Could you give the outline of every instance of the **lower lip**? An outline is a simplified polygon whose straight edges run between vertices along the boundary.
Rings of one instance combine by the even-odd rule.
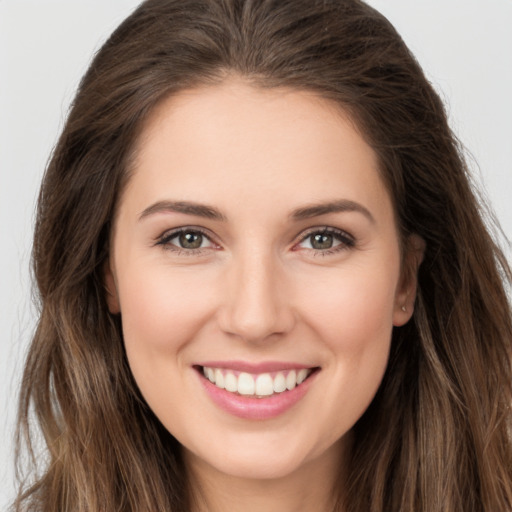
[[[225,411],[240,418],[251,420],[265,420],[277,417],[284,413],[300,401],[306,394],[316,376],[319,371],[314,371],[307,379],[293,389],[280,393],[276,393],[268,397],[260,398],[240,395],[227,391],[216,386],[207,379],[198,373],[199,378],[204,388],[215,404]]]

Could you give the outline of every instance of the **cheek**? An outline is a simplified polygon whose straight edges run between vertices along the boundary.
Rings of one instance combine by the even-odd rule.
[[[340,274],[339,278],[328,287],[310,288],[308,314],[308,324],[318,335],[329,352],[329,379],[325,380],[325,394],[334,398],[337,405],[333,418],[333,431],[341,434],[349,429],[364,412],[372,400],[380,384],[387,366],[393,325],[394,295],[398,272],[384,271],[377,266],[373,272],[368,266],[365,271],[352,268]]]
[[[355,352],[364,351],[366,347],[383,343],[389,339],[392,327],[394,304],[395,288],[398,277],[398,270],[382,269],[378,267],[349,267],[333,276],[331,272],[327,281],[309,281],[307,298],[303,301],[308,305],[303,309],[310,325],[323,334],[324,340],[334,352],[340,351]]]
[[[197,283],[193,277],[155,269],[156,270],[135,270],[129,274],[134,277],[127,282],[121,283],[119,288],[123,326],[128,343],[133,338],[133,343],[140,343],[158,350],[175,349],[175,345],[191,330],[200,326],[202,317],[205,316],[209,303],[207,298],[197,287]]]
[[[119,283],[119,289],[123,335],[128,361],[135,379],[148,402],[154,402],[153,394],[160,390],[171,389],[174,382],[187,368],[183,357],[184,349],[195,336],[209,317],[212,300],[197,288],[197,280],[192,277],[158,267],[144,266],[144,268],[137,268],[125,274],[133,277]]]
[[[190,371],[186,358],[187,348],[194,339],[204,323],[209,318],[211,299],[197,290],[198,283],[196,279],[156,266],[145,265],[124,274],[134,277],[119,283],[123,336],[128,361],[131,371],[141,393],[150,407],[171,432],[177,428],[177,418],[184,417],[188,414],[194,414],[194,402],[189,398],[185,400],[182,392],[172,394],[171,390],[183,389],[183,385]],[[180,415],[171,414],[172,411],[180,411]]]
[[[362,415],[373,399],[380,385],[388,363],[392,331],[393,287],[373,279],[370,287],[363,286],[361,279],[351,280],[347,278],[343,285],[330,292],[330,299],[316,304],[316,327],[331,355],[329,378],[324,392],[337,404],[330,418],[325,419],[332,422],[333,432],[340,436],[349,430]]]

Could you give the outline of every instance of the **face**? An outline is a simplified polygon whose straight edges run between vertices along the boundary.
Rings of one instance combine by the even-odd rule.
[[[414,284],[401,278],[401,255],[391,199],[379,175],[376,156],[344,114],[335,105],[308,92],[279,89],[263,90],[232,80],[223,84],[183,92],[163,102],[148,120],[140,138],[134,172],[120,201],[112,237],[112,253],[106,274],[110,310],[121,315],[127,358],[140,391],[162,424],[183,444],[185,459],[192,465],[246,478],[278,478],[317,464],[337,464],[352,428],[374,397],[386,367],[392,328],[408,321],[412,311]]]

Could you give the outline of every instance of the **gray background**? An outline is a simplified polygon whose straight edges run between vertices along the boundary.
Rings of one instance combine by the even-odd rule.
[[[0,510],[4,510],[13,493],[12,439],[17,397],[24,352],[34,326],[34,315],[30,297],[29,257],[35,198],[44,166],[61,127],[75,88],[93,53],[126,15],[138,4],[136,0],[0,0],[0,317],[3,328],[0,332]],[[475,178],[488,197],[507,236],[512,239],[512,206],[509,199],[512,187],[512,0],[371,0],[371,4],[383,12],[395,25],[415,54],[448,106],[452,126],[468,150]]]

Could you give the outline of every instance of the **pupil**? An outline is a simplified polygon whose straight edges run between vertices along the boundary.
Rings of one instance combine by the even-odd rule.
[[[199,233],[187,232],[189,233],[182,233],[179,238],[179,240],[181,247],[189,249],[196,249],[201,247],[202,243],[203,236]]]
[[[329,234],[317,234],[313,236],[312,237],[312,247],[316,249],[328,249],[332,247],[333,243],[333,236]]]

